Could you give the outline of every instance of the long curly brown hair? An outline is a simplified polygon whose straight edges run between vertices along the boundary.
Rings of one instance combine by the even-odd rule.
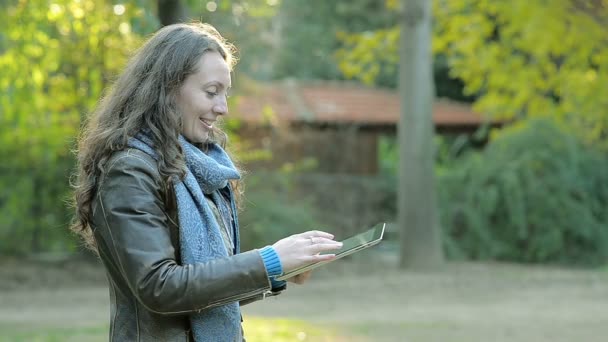
[[[115,152],[126,148],[129,139],[142,130],[148,131],[158,155],[158,168],[164,184],[165,204],[170,207],[172,202],[168,195],[172,188],[172,179],[176,177],[182,180],[185,175],[185,166],[184,157],[178,139],[182,126],[181,114],[177,110],[175,99],[180,87],[188,76],[196,71],[196,66],[203,54],[209,51],[217,51],[232,69],[236,63],[234,46],[226,41],[215,28],[208,24],[192,23],[166,26],[154,34],[134,55],[107,95],[103,97],[81,131],[76,152],[77,156],[77,169],[73,200],[76,213],[70,229],[82,237],[86,246],[96,252],[96,247],[91,228],[91,204],[95,195],[100,177],[110,156]],[[211,139],[225,147],[226,136],[221,130],[215,129],[210,135]],[[236,194],[240,195],[239,183],[234,181],[233,186]]]

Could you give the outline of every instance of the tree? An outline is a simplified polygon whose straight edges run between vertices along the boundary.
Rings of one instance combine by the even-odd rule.
[[[437,31],[434,50],[445,52],[448,56],[452,74],[465,82],[467,94],[477,93],[481,95],[475,106],[476,110],[495,118],[516,119],[535,117],[550,117],[582,136],[589,142],[602,143],[608,133],[608,98],[604,95],[608,85],[608,37],[605,33],[605,28],[608,23],[608,2],[599,0],[585,1],[581,0],[537,1],[516,0],[507,2],[480,0],[440,1],[436,2]]]
[[[359,33],[372,30],[378,30],[396,24],[396,14],[392,11],[387,11],[382,1],[372,0],[327,1],[321,0],[290,0],[282,3],[278,16],[282,21],[280,29],[281,45],[273,76],[277,78],[292,77],[308,79],[340,79],[345,77],[338,68],[335,51],[344,45],[341,39],[347,32],[351,33],[355,32]],[[395,87],[394,68],[391,72],[381,73],[375,80],[378,84]]]
[[[165,26],[186,21],[188,17],[188,12],[187,5],[180,0],[157,0],[157,14],[160,22],[162,26]]]
[[[608,133],[608,99],[604,93],[608,86],[608,35],[604,34],[608,21],[608,4],[601,0],[528,1],[524,0],[502,1],[480,0],[435,0],[433,11],[435,20],[433,47],[434,53],[445,56],[451,76],[464,82],[466,95],[477,96],[473,109],[495,119],[518,121],[532,117],[548,117],[576,132],[588,142],[608,145],[605,138]],[[361,35],[347,36],[348,49],[341,53],[341,69],[346,75],[371,82],[377,77],[381,63],[397,65],[399,31],[396,26]],[[395,8],[396,0],[387,0],[388,8]]]
[[[145,10],[128,2],[113,6],[102,0],[86,0],[78,1],[58,0],[50,4],[45,0],[11,2],[0,15],[0,120],[0,188],[7,190],[0,193],[0,252],[21,253],[67,249],[70,245],[67,238],[67,224],[71,215],[65,204],[69,195],[68,179],[72,170],[73,160],[70,152],[81,121],[94,106],[108,82],[119,70],[139,39],[135,31],[145,32],[144,27],[157,26]]]
[[[401,267],[427,268],[439,265],[443,259],[440,231],[438,225],[435,195],[432,105],[434,95],[432,69],[431,40],[431,6],[427,0],[404,0],[401,23],[399,89],[401,100],[401,119],[399,125],[400,166],[399,170],[398,219],[401,236],[401,254],[400,263]]]

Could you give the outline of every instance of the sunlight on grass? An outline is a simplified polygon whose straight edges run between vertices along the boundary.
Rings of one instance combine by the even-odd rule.
[[[340,342],[353,340],[340,335],[335,331],[326,327],[319,327],[304,321],[284,319],[250,317],[246,317],[243,324],[247,342],[265,342],[269,341],[278,342],[298,342],[302,341],[313,342]],[[91,342],[102,341],[107,341],[109,326],[69,328],[43,327],[36,327],[6,326],[0,323],[0,342],[60,342],[83,341]]]
[[[243,325],[247,342],[264,342],[268,341],[279,342],[304,341],[312,341],[317,342],[328,341],[346,341],[346,338],[340,338],[337,333],[324,327],[318,327],[306,322],[297,320],[260,318],[252,317],[245,317]]]

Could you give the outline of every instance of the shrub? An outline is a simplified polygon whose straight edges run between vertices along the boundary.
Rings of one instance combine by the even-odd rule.
[[[294,190],[292,175],[279,172],[266,173],[260,172],[248,177],[244,202],[244,208],[239,217],[241,240],[241,250],[245,251],[273,243],[284,237],[297,233],[320,228],[318,222],[315,218],[314,211],[310,204],[299,196],[292,196]]]
[[[448,255],[457,258],[492,259],[528,262],[550,262],[574,264],[597,264],[608,261],[608,162],[606,155],[583,144],[572,135],[559,129],[549,121],[536,119],[521,127],[506,129],[481,152],[473,152],[439,172],[438,186],[442,225],[445,233],[444,240]]]

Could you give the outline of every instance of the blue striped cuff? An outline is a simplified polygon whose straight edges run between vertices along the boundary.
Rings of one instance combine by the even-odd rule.
[[[269,277],[274,277],[282,274],[283,272],[282,266],[279,258],[276,252],[272,246],[267,246],[259,250],[259,252],[262,258],[267,271]]]

